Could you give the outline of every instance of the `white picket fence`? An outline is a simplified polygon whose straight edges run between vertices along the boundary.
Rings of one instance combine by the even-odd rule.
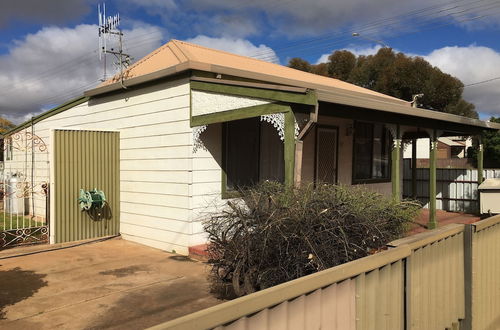
[[[448,211],[457,212],[476,213],[479,207],[478,200],[478,173],[477,169],[454,169],[437,169],[437,190],[436,205],[437,209]],[[424,207],[428,207],[429,197],[429,168],[417,168],[417,199],[423,203]],[[405,159],[404,163],[403,180],[403,197],[412,197],[412,184],[411,161]],[[484,169],[483,174],[484,178],[500,178],[500,169]]]

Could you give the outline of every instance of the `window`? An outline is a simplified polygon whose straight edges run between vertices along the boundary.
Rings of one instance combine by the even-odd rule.
[[[267,122],[262,122],[257,118],[244,119],[225,123],[223,137],[225,145],[223,149],[224,151],[224,168],[226,175],[226,185],[225,189],[228,191],[235,190],[239,188],[251,186],[262,181],[268,180],[284,182],[284,146],[275,128]]]
[[[381,124],[359,122],[355,122],[354,138],[353,157],[354,161],[353,168],[353,183],[376,182],[390,181],[390,163],[391,139],[390,132]]]

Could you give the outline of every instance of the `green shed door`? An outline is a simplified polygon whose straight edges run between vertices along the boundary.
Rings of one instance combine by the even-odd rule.
[[[53,131],[53,181],[51,194],[52,218],[53,242],[57,243],[81,240],[119,234],[120,194],[119,141],[119,132],[76,130],[62,130]],[[107,201],[102,209],[94,209],[90,211],[81,211],[78,201],[80,189],[87,191],[95,189],[103,190]]]

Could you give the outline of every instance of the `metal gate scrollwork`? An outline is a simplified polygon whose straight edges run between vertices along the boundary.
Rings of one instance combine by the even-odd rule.
[[[33,133],[33,126],[31,132],[27,129],[13,134],[5,138],[2,152],[4,152],[4,171],[0,177],[0,250],[15,246],[48,243],[49,237],[49,198],[48,169],[48,148],[43,139]]]

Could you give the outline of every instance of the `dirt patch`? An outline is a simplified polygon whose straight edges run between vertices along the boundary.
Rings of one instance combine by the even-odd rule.
[[[100,272],[99,274],[104,275],[111,275],[120,278],[128,276],[133,275],[138,272],[145,271],[149,271],[149,268],[145,265],[134,265],[128,267],[120,268],[107,271]]]
[[[47,281],[43,280],[46,276],[46,274],[39,274],[29,270],[23,270],[18,267],[4,271],[0,270],[0,319],[5,319],[5,314],[4,309],[6,306],[13,305],[32,296],[41,288],[47,285]]]

